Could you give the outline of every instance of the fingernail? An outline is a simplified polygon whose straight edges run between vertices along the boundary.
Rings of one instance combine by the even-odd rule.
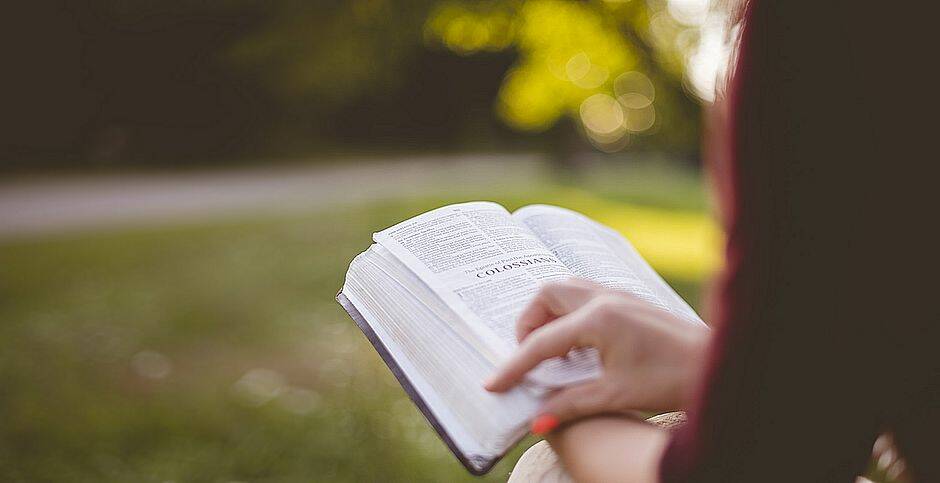
[[[534,419],[531,426],[531,432],[536,435],[543,435],[555,429],[559,424],[558,418],[552,414],[542,414]]]
[[[492,390],[493,385],[495,381],[495,377],[487,377],[483,382],[483,387],[487,390]]]

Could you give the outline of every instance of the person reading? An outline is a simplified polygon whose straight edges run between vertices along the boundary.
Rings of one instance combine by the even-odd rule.
[[[933,17],[913,6],[754,0],[745,5],[740,48],[726,101],[727,126],[711,160],[728,235],[725,267],[712,299],[711,331],[694,331],[675,316],[622,293],[577,281],[546,285],[517,321],[520,346],[485,385],[497,393],[516,386],[534,366],[576,348],[593,347],[603,360],[601,378],[559,390],[544,401],[533,429],[544,434],[575,481],[672,482],[849,482],[865,470],[877,435],[889,431],[906,463],[905,481],[940,482],[937,438],[940,433],[940,364],[936,301],[936,177],[926,175],[925,160],[935,158],[933,123],[916,122],[920,96],[935,97],[937,83],[916,47],[927,45]],[[638,409],[687,409],[690,422],[673,435],[623,415]]]
[[[937,86],[914,47],[928,45],[933,18],[907,6],[752,0],[742,8],[741,41],[727,95],[713,108],[707,152],[728,239],[724,269],[714,288],[708,327],[616,233],[582,216],[557,207],[533,206],[512,213],[490,202],[445,206],[375,234],[375,245],[354,260],[339,298],[436,429],[470,471],[482,475],[527,431],[544,435],[574,480],[608,482],[850,482],[866,468],[876,437],[890,431],[905,462],[904,481],[940,482],[935,440],[940,432],[940,365],[936,304],[936,180],[923,169],[935,145],[933,124],[914,121]],[[688,424],[670,434],[634,418],[635,411],[687,411]]]

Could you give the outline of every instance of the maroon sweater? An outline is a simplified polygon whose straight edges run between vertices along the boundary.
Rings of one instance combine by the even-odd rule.
[[[935,29],[924,12],[881,3],[876,10],[860,2],[754,1],[746,9],[742,41],[730,88],[726,136],[728,157],[718,160],[717,173],[728,230],[727,263],[714,300],[715,337],[706,374],[687,426],[673,438],[660,467],[665,482],[849,482],[866,468],[876,436],[890,430],[916,481],[940,481],[940,350],[937,283],[938,178],[927,175],[936,160],[936,121],[924,122],[915,116],[935,99],[938,86],[924,49]]]

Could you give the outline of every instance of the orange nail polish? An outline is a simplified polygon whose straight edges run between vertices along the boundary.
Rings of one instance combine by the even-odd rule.
[[[559,425],[559,421],[557,417],[551,414],[541,414],[532,421],[531,432],[536,435],[543,435],[553,430]]]

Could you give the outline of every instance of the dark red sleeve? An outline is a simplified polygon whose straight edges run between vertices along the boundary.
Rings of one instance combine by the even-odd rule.
[[[891,116],[904,114],[890,100],[872,97],[884,89],[903,90],[903,69],[886,62],[903,32],[883,28],[891,22],[861,8],[846,8],[837,2],[786,2],[752,1],[747,10],[741,47],[730,96],[730,170],[720,174],[730,187],[727,262],[715,302],[715,340],[698,398],[689,411],[690,423],[673,437],[660,465],[663,482],[739,482],[797,481],[850,482],[866,468],[874,439],[883,430],[910,431],[905,414],[937,415],[937,359],[935,355],[937,311],[927,288],[935,285],[912,278],[918,258],[912,254],[937,251],[925,241],[923,216],[931,217],[913,197],[921,185],[908,152],[910,135]],[[928,452],[927,441],[907,440],[910,455]],[[920,464],[921,476],[932,470],[929,462]]]

